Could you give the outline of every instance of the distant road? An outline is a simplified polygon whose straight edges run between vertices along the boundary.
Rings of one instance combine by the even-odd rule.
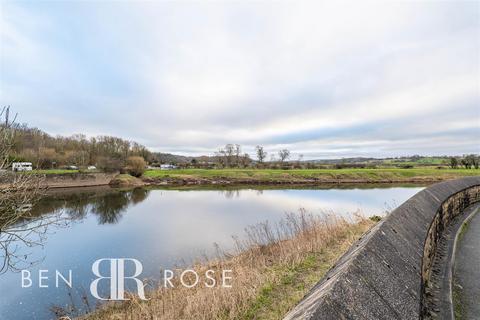
[[[454,299],[456,303],[456,311],[457,319],[480,319],[480,206],[476,205],[476,212],[462,232],[458,240],[455,256],[454,272],[453,276],[454,280]]]

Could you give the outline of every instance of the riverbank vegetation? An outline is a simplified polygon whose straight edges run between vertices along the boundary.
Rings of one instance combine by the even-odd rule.
[[[459,178],[466,176],[480,175],[480,170],[476,169],[446,169],[424,168],[415,168],[407,169],[391,168],[373,169],[357,168],[355,169],[295,169],[289,170],[267,169],[193,169],[171,170],[147,170],[144,174],[145,180],[156,182],[167,181],[171,183],[210,183],[220,183],[224,182],[237,183],[294,183],[361,182],[365,183],[374,182],[429,182]]]
[[[44,186],[52,188],[92,185],[109,185],[119,187],[154,186],[179,188],[185,186],[205,187],[246,186],[272,186],[289,185],[289,187],[298,186],[318,186],[376,184],[416,184],[424,185],[440,181],[480,175],[480,169],[441,169],[427,168],[397,169],[393,168],[387,169],[295,169],[289,170],[267,169],[179,169],[169,170],[151,169],[147,170],[139,177],[135,177],[127,173],[117,174],[95,174],[99,171],[65,170],[35,170],[20,175],[38,175],[44,178]],[[139,175],[142,170],[140,169],[135,175]],[[129,172],[131,168],[124,171]],[[8,187],[6,181],[4,185]]]
[[[240,319],[279,319],[294,306],[322,277],[341,255],[365,232],[375,223],[358,215],[353,222],[334,215],[321,216],[308,214],[303,211],[297,214],[289,214],[281,221],[274,225],[264,222],[246,229],[245,237],[235,239],[235,248],[231,253],[218,249],[216,257],[212,260],[195,263],[191,268],[201,275],[206,269],[219,270],[214,274],[220,276],[222,270],[233,270],[231,288],[196,286],[191,289],[174,282],[175,288],[158,287],[148,292],[149,301],[142,301],[133,296],[129,296],[132,300],[121,303],[107,304],[81,319]]]
[[[10,114],[10,107],[5,107],[0,109],[0,181],[9,181],[9,187],[1,190],[0,195],[0,274],[4,273],[10,270],[17,271],[28,265],[26,261],[28,254],[20,254],[17,249],[23,246],[28,247],[32,247],[39,244],[46,231],[47,225],[55,221],[43,221],[39,222],[29,214],[32,206],[41,196],[43,192],[41,185],[42,179],[37,175],[16,175],[5,169],[10,165],[10,161],[9,156],[12,150],[17,131],[19,127],[16,121],[16,116]],[[31,239],[33,234],[34,240]]]

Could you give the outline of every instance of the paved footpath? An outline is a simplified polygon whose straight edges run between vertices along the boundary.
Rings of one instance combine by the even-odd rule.
[[[459,307],[461,311],[461,315],[460,319],[480,319],[480,207],[476,205],[476,214],[471,218],[466,227],[459,236],[455,254],[455,259],[453,276],[454,280],[454,292],[458,293],[458,300],[454,297],[454,303],[458,301]]]

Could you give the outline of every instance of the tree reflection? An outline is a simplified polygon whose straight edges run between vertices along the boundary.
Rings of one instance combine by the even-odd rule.
[[[130,202],[130,193],[117,193],[115,194],[109,194],[99,198],[95,199],[92,203],[92,208],[91,212],[96,215],[97,215],[99,224],[115,224],[119,222],[122,216],[122,213],[127,209]]]
[[[236,189],[226,189],[224,190],[220,190],[219,192],[224,195],[226,199],[240,198],[240,190]]]
[[[48,236],[59,228],[66,227],[75,222],[83,220],[89,213],[96,215],[99,224],[117,224],[121,219],[123,214],[130,205],[135,205],[145,200],[149,196],[149,191],[141,188],[128,191],[109,190],[105,192],[91,191],[57,195],[48,195],[42,198],[34,206],[27,204],[17,210],[26,210],[24,214],[12,224],[0,224],[0,274],[9,270],[14,271],[25,269],[41,261],[42,257],[32,257],[33,248],[37,246],[43,246]]]
[[[0,274],[10,270],[16,272],[34,265],[42,260],[41,256],[31,258],[32,254],[31,249],[37,246],[43,246],[46,239],[49,233],[54,228],[64,227],[68,225],[68,219],[62,215],[57,213],[53,213],[40,217],[31,216],[20,220],[13,225],[5,226],[0,230],[0,248],[2,249],[0,253]]]
[[[142,189],[144,188],[137,188],[131,191],[131,199],[133,204],[137,204],[145,200],[148,196],[150,192],[150,190]]]

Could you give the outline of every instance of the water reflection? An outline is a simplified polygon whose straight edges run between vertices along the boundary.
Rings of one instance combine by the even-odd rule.
[[[10,271],[15,272],[32,267],[42,261],[44,257],[38,254],[32,254],[32,251],[36,251],[34,247],[43,247],[49,234],[69,226],[76,221],[81,221],[90,213],[97,217],[98,225],[118,223],[122,216],[129,206],[137,204],[148,198],[149,190],[141,189],[136,189],[129,191],[113,191],[108,188],[99,193],[94,190],[69,194],[47,196],[41,200],[34,206],[26,206],[25,210],[29,211],[28,215],[11,225],[3,225],[0,229],[0,274]]]
[[[44,216],[37,216],[21,218],[12,225],[4,224],[0,229],[0,274],[8,272],[17,272],[23,269],[26,269],[38,264],[42,261],[42,257],[38,256],[32,256],[31,252],[38,246],[42,246],[48,237],[49,232],[52,228],[57,229],[68,226],[68,220],[61,215],[55,213]]]
[[[33,214],[39,216],[50,213],[62,211],[63,214],[67,215],[72,220],[81,220],[85,218],[88,213],[95,215],[99,224],[115,224],[119,222],[123,213],[127,210],[130,205],[135,205],[147,199],[150,190],[139,188],[126,191],[120,191],[107,188],[105,189],[97,189],[81,190],[74,193],[67,192],[58,194],[54,193],[49,195],[40,201],[32,210]]]

